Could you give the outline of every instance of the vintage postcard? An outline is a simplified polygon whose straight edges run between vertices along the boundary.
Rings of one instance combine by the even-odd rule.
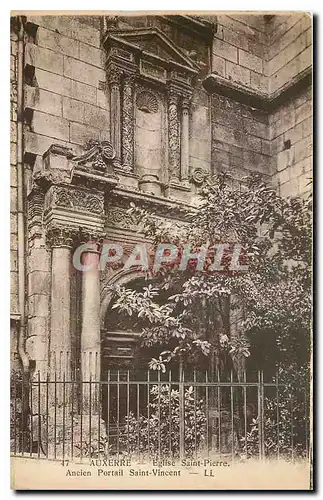
[[[16,490],[313,490],[312,471],[312,14],[305,12],[128,12],[29,12],[11,12],[11,387],[11,487]]]

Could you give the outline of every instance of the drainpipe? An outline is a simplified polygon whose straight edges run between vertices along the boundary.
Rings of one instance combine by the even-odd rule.
[[[22,362],[24,375],[29,372],[29,358],[25,350],[25,337],[26,325],[25,302],[26,271],[25,266],[25,227],[24,204],[24,176],[23,153],[23,123],[24,101],[24,22],[23,16],[19,16],[18,21],[18,43],[17,66],[17,189],[18,221],[18,289],[19,304],[20,320],[18,342],[18,352]]]

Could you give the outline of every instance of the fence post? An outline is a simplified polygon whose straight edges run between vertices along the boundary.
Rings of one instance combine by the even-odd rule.
[[[184,457],[185,451],[185,426],[184,428],[185,420],[185,400],[184,381],[184,377],[183,362],[184,361],[180,360],[179,369],[179,436],[180,454],[180,458]]]
[[[264,441],[264,388],[263,371],[258,371],[258,422],[259,444],[259,460],[263,460],[265,452]]]

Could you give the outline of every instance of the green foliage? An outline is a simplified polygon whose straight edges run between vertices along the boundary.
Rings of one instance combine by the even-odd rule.
[[[154,251],[160,243],[176,244],[181,250],[177,262],[164,265],[153,277],[159,280],[157,285],[148,285],[141,293],[121,287],[116,290],[117,298],[114,307],[130,315],[135,315],[145,320],[147,326],[143,329],[142,342],[145,347],[157,346],[160,351],[150,364],[153,369],[164,370],[168,362],[181,358],[197,362],[213,353],[219,366],[230,357],[233,366],[239,373],[248,358],[252,364],[256,351],[260,364],[268,355],[273,365],[278,364],[306,366],[309,358],[311,310],[311,230],[312,212],[311,201],[294,198],[285,199],[279,196],[274,188],[265,184],[258,175],[245,179],[243,185],[235,186],[227,174],[221,174],[209,180],[201,189],[198,207],[186,214],[186,222],[164,221],[157,216],[139,207],[132,206],[129,211],[140,220],[145,235],[152,243]],[[237,243],[241,245],[244,254],[239,263],[248,263],[248,271],[230,271],[231,256],[225,254],[222,263],[225,271],[210,272],[217,243]],[[196,261],[190,261],[187,271],[178,271],[178,265],[185,244],[190,244],[196,250],[207,244],[209,249],[203,271],[196,271]],[[166,290],[170,292],[168,300],[162,305],[158,303],[158,295]],[[269,351],[261,353],[261,345],[267,345]]]
[[[179,443],[180,430],[179,426],[180,420],[180,395],[178,390],[170,389],[169,385],[153,386],[150,392],[149,417],[142,415],[137,416],[131,412],[125,419],[125,430],[121,442],[129,455],[146,454],[149,452],[151,456],[156,456],[168,457],[166,456],[178,457],[180,450],[180,441]],[[188,387],[184,393],[184,421],[185,431],[184,435],[185,451],[185,456],[193,456],[198,449],[203,445],[206,433],[206,422],[205,403],[203,399],[199,399],[193,387]]]

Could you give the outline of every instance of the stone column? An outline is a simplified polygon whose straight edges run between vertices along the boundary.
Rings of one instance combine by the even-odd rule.
[[[135,75],[126,75],[123,86],[123,96],[122,119],[122,162],[123,166],[129,169],[133,170],[134,166],[134,116],[133,87],[135,79]]]
[[[71,231],[62,227],[50,229],[47,235],[48,240],[52,249],[51,295],[51,320],[50,343],[50,366],[51,376],[56,375],[57,380],[62,380],[64,375],[66,380],[70,380],[71,372],[70,368],[71,352],[71,327],[70,323],[71,293],[70,287],[71,265],[71,252],[73,244],[73,240]]]
[[[182,101],[181,114],[181,168],[180,177],[182,182],[188,182],[189,166],[189,99],[185,96]]]
[[[178,94],[171,89],[168,94],[168,133],[169,163],[169,182],[178,182],[180,178],[180,153],[179,130],[178,101]]]
[[[93,250],[83,252],[82,257],[82,264],[90,269],[82,271],[82,319],[81,342],[81,362],[82,382],[96,381],[100,381],[100,288],[99,271],[98,267],[100,255],[98,245],[91,242],[93,245]],[[91,408],[91,412],[97,412],[98,406],[98,395],[99,393],[97,384],[91,384],[91,391],[90,384],[83,384],[83,413],[88,414]]]
[[[121,72],[117,68],[111,67],[108,76],[110,84],[111,89],[110,94],[111,98],[110,105],[110,115],[111,137],[111,141],[116,153],[117,158],[120,159],[121,157],[121,97],[120,93],[121,85]]]

